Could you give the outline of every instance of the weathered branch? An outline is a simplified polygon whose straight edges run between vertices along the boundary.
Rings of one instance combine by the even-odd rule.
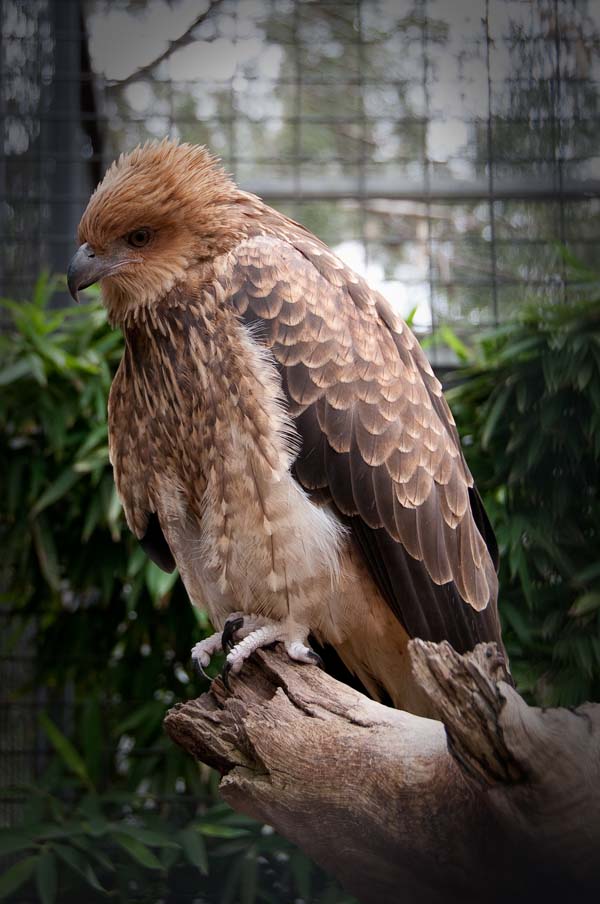
[[[124,78],[115,83],[119,87],[123,87],[144,77],[151,74],[155,67],[168,58],[176,51],[195,42],[194,32],[214,11],[222,2],[222,0],[211,0],[208,8],[201,13],[193,20],[185,31],[177,38],[170,41],[164,51],[151,61]]]
[[[233,682],[231,695],[217,679],[208,694],[171,710],[164,724],[171,738],[199,760],[222,770],[222,796],[234,807],[270,824],[306,851],[362,902],[388,902],[513,901],[593,900],[600,890],[600,707],[585,705],[576,710],[542,710],[527,706],[508,683],[494,645],[481,645],[472,653],[460,657],[448,644],[411,643],[412,668],[441,721],[429,720],[377,704],[311,666],[297,666],[277,652],[258,652]]]

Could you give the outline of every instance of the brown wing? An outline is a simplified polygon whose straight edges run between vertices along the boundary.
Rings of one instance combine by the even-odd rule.
[[[345,266],[321,242],[291,228],[286,241],[261,235],[243,242],[235,251],[235,264],[225,281],[235,307],[256,338],[270,349],[280,369],[285,394],[303,444],[295,465],[295,476],[307,490],[329,497],[351,526],[381,592],[410,635],[435,640],[447,639],[460,651],[482,640],[499,640],[496,571],[484,537],[488,538],[492,556],[495,541],[460,448],[455,425],[439,384],[413,334],[382,297]]]

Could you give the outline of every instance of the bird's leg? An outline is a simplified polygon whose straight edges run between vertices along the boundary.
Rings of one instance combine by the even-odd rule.
[[[290,658],[296,661],[322,666],[322,659],[308,647],[305,642],[308,634],[307,630],[293,624],[262,619],[262,626],[248,632],[247,621],[254,617],[244,617],[244,626],[237,629],[239,633],[243,632],[247,635],[228,652],[222,676],[225,685],[229,688],[229,675],[238,673],[249,656],[258,649],[279,641],[283,643]]]

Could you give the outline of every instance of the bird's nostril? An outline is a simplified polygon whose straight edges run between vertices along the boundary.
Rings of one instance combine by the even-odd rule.
[[[97,255],[95,255],[95,251],[90,246],[86,246],[86,254],[88,258],[93,258]]]

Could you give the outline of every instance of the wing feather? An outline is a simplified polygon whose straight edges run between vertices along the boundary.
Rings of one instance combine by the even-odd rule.
[[[144,536],[140,538],[140,544],[150,559],[164,571],[170,573],[174,571],[176,564],[171,550],[162,530],[158,517],[155,513],[151,513],[148,518],[146,530]]]
[[[321,243],[282,218],[283,238],[257,236],[241,243],[233,253],[233,272],[226,276],[232,300],[244,322],[267,324],[258,334],[271,351],[282,375],[282,386],[303,443],[294,468],[298,481],[308,490],[327,494],[355,534],[374,579],[389,605],[410,634],[434,640],[448,639],[458,649],[468,649],[481,640],[500,640],[495,563],[497,552],[494,537],[461,450],[455,423],[427,359],[409,329],[384,298],[375,293]]]

